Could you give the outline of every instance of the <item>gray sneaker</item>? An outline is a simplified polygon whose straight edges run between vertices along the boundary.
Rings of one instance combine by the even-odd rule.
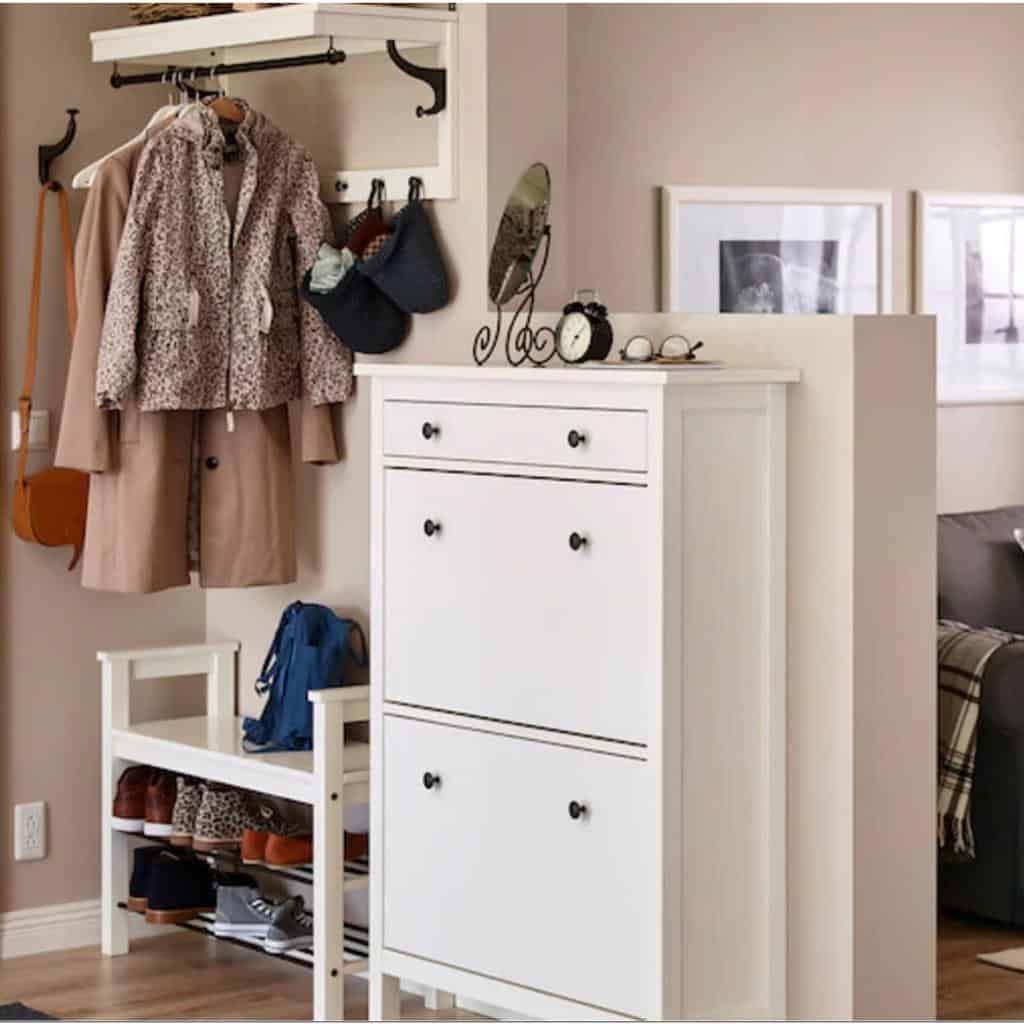
[[[313,945],[313,915],[305,909],[302,896],[297,896],[287,900],[276,908],[272,924],[266,936],[264,947],[267,952],[277,954],[299,949],[311,949]]]
[[[263,898],[254,882],[249,884],[219,885],[217,891],[217,906],[213,929],[215,935],[250,938],[264,941],[270,929],[279,905]]]

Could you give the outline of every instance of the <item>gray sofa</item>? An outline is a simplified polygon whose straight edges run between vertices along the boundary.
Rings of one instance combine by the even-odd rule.
[[[1016,926],[1024,926],[1024,643],[1008,645],[995,653],[986,667],[981,689],[981,710],[972,803],[972,822],[977,850],[975,860],[955,862],[939,856],[939,904],[945,909],[969,913]],[[1024,505],[979,512],[938,517],[939,616],[977,626],[992,626],[1024,635],[1024,553],[1013,540],[1013,528],[1024,527]]]

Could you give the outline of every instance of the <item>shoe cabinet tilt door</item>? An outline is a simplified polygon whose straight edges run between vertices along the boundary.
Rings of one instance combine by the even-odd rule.
[[[548,1019],[785,1017],[785,396],[795,370],[523,369],[358,365],[371,382],[372,630],[371,731],[371,1015],[395,1019],[401,979],[518,1013]]]

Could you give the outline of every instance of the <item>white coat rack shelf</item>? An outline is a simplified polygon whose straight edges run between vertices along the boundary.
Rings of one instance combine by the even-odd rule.
[[[400,48],[437,47],[437,66],[447,70],[447,92],[445,108],[431,118],[437,129],[437,165],[321,170],[324,201],[336,203],[365,203],[374,178],[383,179],[387,196],[397,198],[406,195],[412,175],[422,180],[425,199],[451,199],[457,196],[456,163],[456,123],[459,100],[457,58],[458,13],[447,9],[418,9],[377,5],[309,3],[101,31],[91,34],[92,61],[117,65],[122,73],[131,74],[133,70],[179,68],[294,58],[322,53],[331,45],[350,55],[387,52],[389,40]],[[423,107],[430,107],[431,91],[424,85]],[[417,117],[415,106],[409,110],[409,117]]]

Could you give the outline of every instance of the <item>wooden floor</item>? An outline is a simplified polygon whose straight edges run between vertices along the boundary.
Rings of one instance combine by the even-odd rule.
[[[309,1020],[312,1014],[312,973],[306,968],[185,931],[176,934],[134,941],[130,955],[106,959],[94,947],[8,960],[0,962],[0,1004],[17,1001],[61,1019],[146,1020]],[[367,985],[355,977],[346,981],[346,1018],[367,1020]],[[483,1019],[461,1011],[442,1014],[426,1011],[421,999],[407,997],[403,1004],[403,1020]]]
[[[949,1020],[1004,1019],[1024,1019],[1024,974],[998,968],[978,962],[977,954],[1024,946],[1024,931],[992,925],[972,919],[940,916],[938,928],[937,1013],[939,1019]]]
[[[93,948],[9,960],[0,963],[0,1003],[18,1001],[62,1019],[148,1020],[157,1019],[194,1020],[294,1020],[311,1018],[311,973],[300,967],[188,932],[135,941],[130,956],[105,959]],[[1024,1019],[1024,975],[980,964],[976,954],[1024,945],[1024,931],[996,927],[976,921],[945,917],[939,919],[937,1016],[943,1020]],[[425,1010],[421,1000],[408,996],[403,1006],[403,1019],[480,1019],[463,1012],[439,1014]],[[366,1020],[368,990],[360,979],[349,979],[347,1016]]]

